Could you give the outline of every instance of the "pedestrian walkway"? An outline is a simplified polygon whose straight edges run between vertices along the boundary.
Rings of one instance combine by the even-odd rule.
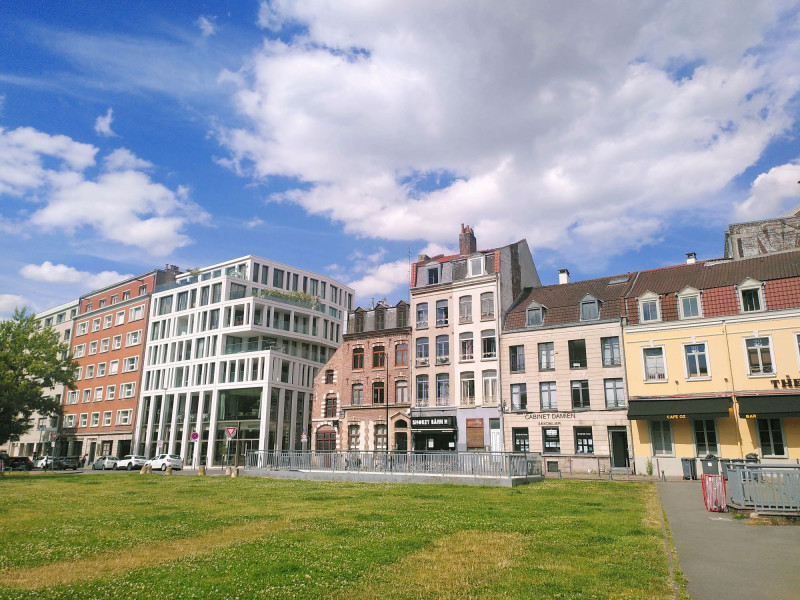
[[[798,600],[800,593],[800,526],[774,526],[752,525],[746,520],[735,519],[728,513],[706,512],[700,481],[667,481],[658,484],[659,492],[677,553],[680,568],[688,580],[688,590],[692,600]]]

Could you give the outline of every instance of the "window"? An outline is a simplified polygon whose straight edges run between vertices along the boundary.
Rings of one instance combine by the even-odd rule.
[[[106,400],[109,401],[114,400],[115,396],[115,391],[116,387],[115,385],[111,385],[107,387],[106,392]]]
[[[511,384],[511,410],[518,411],[527,410],[527,395],[526,384]]]
[[[106,372],[106,363],[98,363],[97,368],[97,377],[101,377],[105,376]]]
[[[528,428],[512,428],[513,448],[513,452],[530,452],[529,439],[529,433]]]
[[[121,335],[117,335],[112,338],[112,350],[117,350],[121,348],[122,342],[122,337]]]
[[[91,427],[98,427],[100,422],[100,414],[99,412],[95,412],[91,414]]]
[[[777,418],[772,418],[768,419],[757,419],[760,445],[761,445],[762,456],[785,456],[785,449],[781,424],[781,419]]]
[[[408,403],[408,382],[404,380],[398,380],[395,384],[395,404],[403,404]]]
[[[86,344],[81,344],[74,347],[74,352],[73,357],[76,358],[80,358],[84,356],[85,356]]]
[[[427,337],[421,337],[416,340],[416,366],[424,366],[428,364],[429,354],[429,342]]]
[[[460,376],[461,394],[461,405],[472,406],[475,404],[475,384],[474,373],[470,371],[471,372],[462,372]]]
[[[770,337],[760,337],[745,340],[749,373],[751,375],[760,375],[771,374],[775,373],[772,359]]]
[[[142,330],[136,330],[138,331],[129,332],[126,337],[126,346],[138,345],[141,341]]]
[[[385,384],[382,380],[378,382],[373,382],[372,389],[372,400],[373,404],[385,404]]]
[[[511,372],[525,372],[525,358],[524,345],[509,346],[510,360],[510,368]]]
[[[284,283],[284,271],[280,269],[273,269],[273,288],[283,289]]]
[[[497,374],[496,370],[486,370],[482,372],[483,388],[483,405],[492,404],[496,404],[498,401],[497,386]]]
[[[709,454],[719,455],[715,423],[713,419],[699,419],[694,421],[694,431],[696,451],[696,455],[700,457],[704,457]]]
[[[106,329],[111,327],[112,326],[112,322],[113,316],[110,314],[104,316],[103,321],[103,329]]]
[[[80,367],[77,367],[75,374],[75,379],[78,380],[82,379],[83,367],[79,366]]]
[[[545,309],[542,307],[529,307],[526,311],[526,326],[528,327],[539,326],[543,324],[545,313]]]
[[[571,369],[580,368],[584,368],[587,366],[586,349],[585,340],[582,339],[578,340],[568,340],[568,346],[570,366]]]
[[[65,415],[64,426],[67,427],[74,427],[75,421],[75,415],[73,414],[67,414],[69,415]],[[84,425],[81,426],[85,426],[85,423]]]
[[[416,379],[416,402],[417,406],[428,406],[429,396],[429,380],[428,375],[418,375]]]
[[[558,411],[558,404],[556,386],[556,382],[540,382],[540,403],[542,411]]]
[[[667,377],[663,349],[662,347],[643,348],[644,372],[644,381],[666,381]]]
[[[605,379],[604,381],[606,405],[606,408],[620,408],[625,406],[623,384],[623,380],[620,378],[616,378],[612,379]]]
[[[680,319],[686,319],[697,318],[702,316],[701,310],[700,295],[699,291],[689,287],[678,294],[678,301],[679,315]]]
[[[138,291],[138,295],[141,296],[145,295],[147,292],[147,285],[145,284],[141,285],[140,284]]]
[[[94,377],[95,365],[88,365],[86,368],[86,379],[89,379]]]
[[[364,348],[353,348],[353,355],[352,368],[355,370],[359,370],[364,368]]]
[[[111,425],[112,417],[112,411],[105,411],[103,414],[103,426],[109,426]]]
[[[486,292],[481,294],[480,298],[481,310],[481,319],[494,319],[494,296],[493,292]]]
[[[449,335],[441,335],[436,337],[436,360],[437,364],[444,364],[449,362]]]
[[[376,330],[381,330],[385,329],[385,309],[376,309],[375,314],[375,326]]]
[[[592,427],[575,427],[574,429],[576,454],[593,454],[594,451],[593,446],[593,442]]]
[[[654,420],[650,422],[652,451],[654,456],[673,455],[671,426],[669,421],[665,420]]]
[[[124,324],[125,312],[124,310],[116,313],[115,320],[115,325],[118,326]],[[170,296],[168,299],[171,303],[172,298]],[[165,300],[167,299],[162,299],[162,304]]]
[[[577,410],[590,408],[589,389],[588,380],[579,380],[577,381],[571,381],[572,407]]]
[[[337,404],[335,396],[326,396],[325,400],[323,417],[328,418],[336,418],[336,404]]]
[[[116,375],[118,372],[119,366],[119,362],[118,360],[114,360],[109,363],[109,375]]]
[[[79,423],[79,427],[87,427],[88,423],[88,413],[81,413],[80,416]],[[71,417],[70,416],[74,417],[74,415],[67,415],[67,417]]]
[[[387,426],[383,424],[379,425],[375,425],[375,450],[380,451],[385,451],[388,449],[387,444],[388,439],[387,430]]]
[[[120,385],[120,398],[130,398],[134,397],[135,391],[135,386],[136,386],[135,382],[125,383]]]
[[[463,296],[459,298],[459,323],[468,323],[472,321],[472,296]]]
[[[418,303],[416,309],[416,318],[417,328],[428,328],[428,307],[427,303]]]
[[[109,343],[110,339],[108,338],[104,338],[101,340],[100,347],[100,352],[103,353],[108,352],[109,348]]]
[[[97,340],[89,343],[89,356],[97,354],[98,344]]]
[[[688,379],[701,378],[705,378],[709,376],[708,364],[706,352],[706,343],[697,343],[695,344],[688,344],[684,345],[685,360],[686,368],[686,375]]]
[[[386,355],[384,346],[373,346],[373,368],[381,368],[385,367],[386,363]]]
[[[134,356],[132,357],[128,357],[123,360],[122,373],[126,372],[135,371],[138,366],[138,362],[139,356]]]
[[[742,312],[757,312],[763,310],[764,305],[763,296],[762,283],[754,279],[748,278],[743,283],[738,286],[740,304]]]
[[[427,273],[428,285],[433,285],[439,283],[439,267],[428,268]]]
[[[99,302],[99,308],[102,308],[106,306],[106,299],[100,299]]]
[[[436,325],[441,326],[448,325],[449,319],[448,300],[437,300],[436,303]]]
[[[473,338],[473,332],[464,332],[459,335],[460,351],[460,360],[465,361],[469,361],[474,359]]]
[[[355,451],[359,450],[360,444],[360,429],[358,425],[349,425],[348,430],[348,449]]]
[[[619,337],[613,337],[601,338],[601,348],[603,364],[604,367],[621,365],[621,357]]]
[[[472,277],[479,276],[483,274],[483,257],[476,257],[468,260],[468,264],[469,276]]]
[[[336,450],[336,431],[318,431],[316,435],[316,450],[322,452],[331,452]]]
[[[363,405],[363,399],[364,389],[363,384],[357,383],[352,385],[352,405]]]
[[[659,321],[661,319],[660,312],[660,299],[658,295],[651,292],[648,292],[639,298],[640,321],[643,322]]]
[[[395,366],[408,366],[408,343],[402,343],[395,346]]]
[[[397,306],[397,328],[408,327],[408,306]]]
[[[85,403],[89,403],[91,400],[91,389],[84,389],[83,392],[82,402]]]
[[[436,375],[436,406],[449,406],[449,374],[445,373],[440,373]]]
[[[124,291],[123,294],[123,301],[131,299],[130,298],[130,291]]]
[[[600,304],[598,300],[590,296],[586,296],[580,303],[580,321],[597,320],[599,317],[599,310]]]
[[[75,390],[73,391],[69,391],[67,395],[67,404],[77,404],[78,402],[78,398],[79,392]]]
[[[121,410],[117,411],[117,415],[116,424],[119,425],[130,425],[131,421],[132,409],[128,409],[126,410]]]
[[[92,331],[95,332],[99,330],[100,328],[101,320],[99,317],[92,320]]]
[[[546,427],[542,429],[543,445],[543,453],[560,453],[560,440],[559,429],[556,427]]]
[[[78,323],[76,335],[84,335],[88,333],[88,322],[83,322],[79,324]]]
[[[485,330],[481,332],[482,342],[482,359],[491,359],[496,358],[496,345],[495,330]]]

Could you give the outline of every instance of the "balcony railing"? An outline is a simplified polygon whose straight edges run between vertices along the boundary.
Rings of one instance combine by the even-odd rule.
[[[461,405],[464,406],[474,406],[475,404],[475,397],[473,396],[462,396],[461,399]]]
[[[427,398],[423,399],[418,398],[415,403],[415,406],[420,407],[428,407],[429,405],[429,401]]]
[[[449,406],[449,395],[444,395],[440,396],[437,396],[436,401],[436,406]]]

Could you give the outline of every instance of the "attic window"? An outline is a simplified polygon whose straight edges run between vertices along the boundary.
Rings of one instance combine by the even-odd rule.
[[[355,316],[354,326],[355,332],[364,332],[364,315],[361,313],[357,313]]]
[[[482,257],[478,257],[469,259],[468,263],[469,267],[469,276],[472,277],[483,275],[483,261]]]
[[[541,307],[531,307],[526,310],[526,326],[530,327],[534,326],[538,326],[542,325],[545,314],[545,309]]]
[[[580,302],[580,320],[582,321],[595,320],[599,318],[599,301],[592,298],[583,300]]]
[[[439,283],[439,271],[438,267],[428,268],[428,285],[433,285]]]

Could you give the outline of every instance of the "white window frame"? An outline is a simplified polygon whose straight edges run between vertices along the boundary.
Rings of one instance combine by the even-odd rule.
[[[91,396],[92,392],[91,388],[88,388],[83,390],[82,403],[87,403],[91,402]]]
[[[468,258],[468,269],[469,277],[476,277],[484,275],[484,261],[483,256]]]
[[[109,370],[108,372],[109,376],[118,374],[119,370],[119,360],[114,360],[109,362]]]
[[[101,325],[101,321],[100,317],[97,317],[92,320],[92,332],[95,332],[100,330]]]
[[[103,338],[100,343],[100,350],[99,348],[100,353],[103,353],[108,352],[110,344],[110,338]]]
[[[77,345],[74,348],[73,358],[80,358],[85,356],[86,349],[86,345],[84,342],[83,344]]]
[[[754,332],[754,335],[745,337],[742,338],[744,353],[745,367],[747,372],[747,376],[753,378],[774,378],[778,372],[776,361],[776,355],[773,350],[774,348],[771,334],[755,335],[758,332]],[[752,373],[750,368],[749,353],[747,342],[755,339],[767,339],[770,357],[771,361],[772,371],[765,373]]]
[[[473,299],[471,295],[460,296],[458,301],[459,309],[459,323],[472,323],[472,307]]]
[[[99,427],[100,421],[100,412],[95,412],[91,413],[91,427]]]
[[[115,385],[108,385],[106,391],[106,401],[111,401],[115,399],[115,395],[116,387]]]
[[[766,310],[763,289],[765,285],[761,282],[751,278],[747,278],[737,286],[737,295],[740,309],[740,313],[744,314],[762,312]],[[759,302],[759,308],[755,310],[745,310],[744,293],[750,291],[755,291]]]
[[[687,286],[677,293],[677,304],[679,320],[695,319],[703,318],[702,292],[695,288]],[[698,314],[687,316],[684,311],[684,300],[688,300],[696,297]]]
[[[124,324],[125,316],[125,311],[124,310],[116,312],[115,321],[115,326],[118,326]]]
[[[133,321],[140,320],[144,318],[144,304],[132,307],[129,310],[129,321]]]
[[[69,405],[77,404],[78,402],[79,393],[78,390],[72,390],[74,391],[69,391],[67,395],[67,402],[65,402]]]
[[[93,398],[93,402],[101,402],[103,399],[103,394],[104,388],[102,387],[96,387],[94,390]]]
[[[77,325],[76,332],[76,336],[86,335],[88,332],[89,321],[85,321],[85,322],[80,323]]]
[[[95,365],[87,365],[86,370],[86,374],[85,379],[90,379],[94,377],[95,367]]]
[[[132,331],[126,334],[126,347],[131,346],[138,345],[141,343],[142,335],[142,329],[138,330]]]
[[[80,416],[79,423],[79,427],[83,428],[87,427],[88,423],[88,413],[81,413]]]
[[[659,322],[662,320],[661,299],[659,295],[649,291],[637,298],[637,302],[639,314],[639,323],[645,323]],[[649,303],[654,301],[656,308],[656,318],[646,319],[644,317],[644,312],[643,308],[645,303]]]
[[[669,379],[668,369],[665,350],[664,346],[652,345],[654,346],[643,346],[641,349],[641,362],[643,381],[646,383],[666,383]],[[645,357],[645,350],[660,349],[664,368],[664,375],[663,379],[652,379],[648,378],[646,358]]]
[[[98,346],[98,341],[92,341],[91,343],[90,341],[88,355],[92,356],[97,354]]]
[[[126,383],[120,384],[120,399],[135,397],[136,382],[128,382]]]
[[[123,410],[117,410],[116,423],[118,425],[125,426],[131,424],[132,409],[127,409]]]
[[[682,355],[685,380],[689,381],[699,381],[711,379],[711,362],[709,356],[709,343],[705,340],[698,340],[696,341],[686,342],[682,343]],[[694,346],[700,344],[704,345],[705,349],[704,353],[706,358],[707,375],[697,376],[691,376],[689,372],[688,356],[687,352],[688,346]]]
[[[103,414],[102,425],[105,427],[111,426],[112,420],[112,415],[113,411],[104,411]]]
[[[112,338],[112,350],[117,350],[121,348],[122,346],[122,337],[121,335],[117,335]]]
[[[102,377],[106,375],[107,364],[104,362],[97,364],[97,368],[96,377]]]
[[[113,316],[112,314],[108,314],[103,317],[103,329],[106,329],[111,327],[113,322]]]
[[[66,414],[65,417],[64,422],[64,426],[70,428],[75,426],[75,414]]]
[[[122,372],[124,373],[136,371],[138,369],[138,365],[139,357],[137,356],[133,356],[129,357],[124,357],[122,365]]]

